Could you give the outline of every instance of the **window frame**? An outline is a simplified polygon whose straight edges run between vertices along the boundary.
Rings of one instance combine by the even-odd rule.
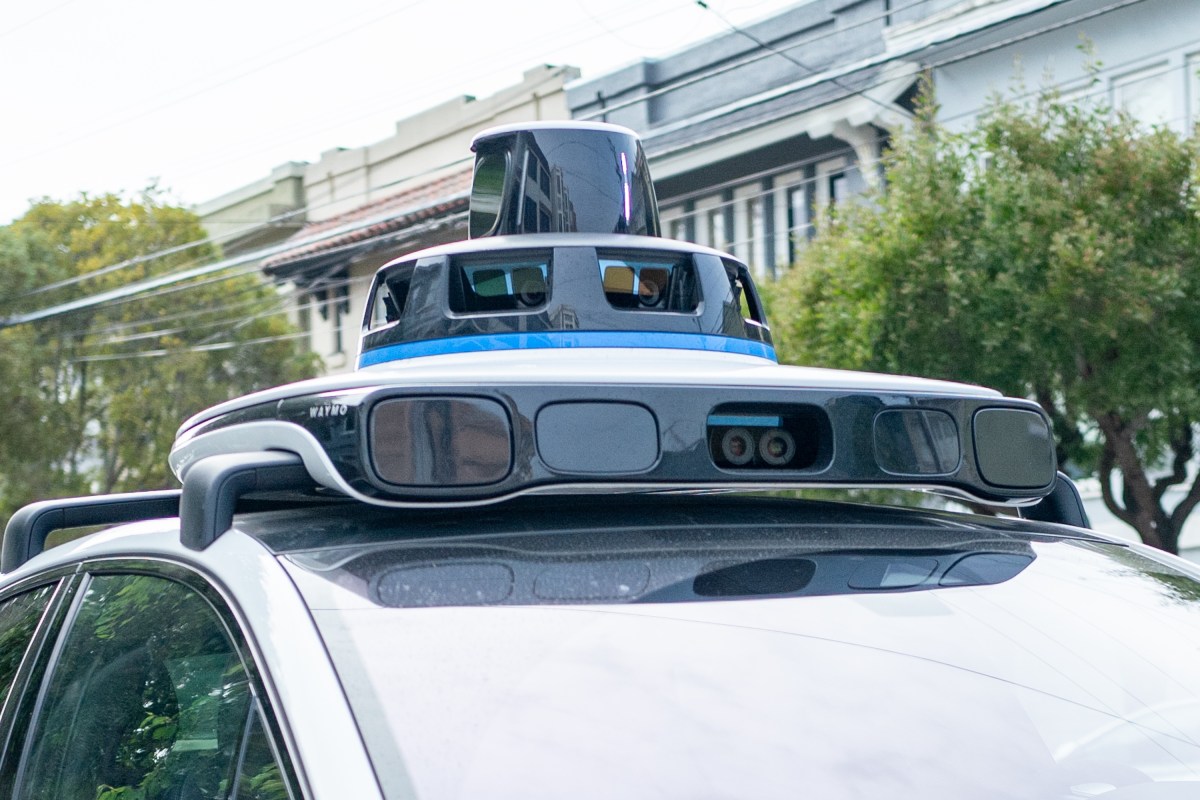
[[[0,595],[0,602],[5,602],[19,595],[46,585],[55,584],[50,598],[23,657],[0,715],[0,793],[11,795],[15,777],[20,767],[24,738],[41,692],[41,685],[47,673],[56,643],[71,605],[74,589],[81,582],[74,565],[51,570],[24,578],[5,588]]]
[[[3,750],[0,754],[0,794],[13,792],[24,775],[32,748],[30,733],[35,729],[45,710],[46,693],[91,579],[99,575],[141,575],[174,582],[196,593],[214,614],[242,665],[249,685],[251,709],[257,712],[290,795],[297,800],[313,796],[293,755],[295,746],[267,677],[260,668],[261,652],[244,622],[245,618],[227,589],[213,574],[167,559],[151,558],[102,557],[83,561],[15,584],[0,595],[0,601],[47,582],[47,578],[59,574],[60,581],[29,652],[37,646],[36,658],[25,658],[14,682],[12,694],[21,689],[20,701],[12,711],[12,717],[0,718]]]

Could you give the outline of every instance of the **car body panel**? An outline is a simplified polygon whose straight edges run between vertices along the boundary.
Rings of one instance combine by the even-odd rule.
[[[380,791],[354,719],[346,705],[341,686],[311,616],[293,584],[274,556],[256,540],[233,529],[201,553],[181,545],[177,518],[136,523],[105,530],[51,549],[4,577],[0,588],[76,564],[82,569],[103,567],[110,562],[151,566],[156,562],[180,566],[203,577],[225,600],[238,622],[267,691],[307,797],[380,798]]]
[[[1200,780],[1200,728],[1183,730],[1153,709],[1200,695],[1200,678],[1191,667],[1200,644],[1200,585],[1177,581],[1179,575],[1117,543],[1045,536],[1030,543],[1037,556],[1018,576],[995,585],[763,599],[486,607],[379,608],[337,565],[338,557],[315,561],[303,553],[285,559],[352,686],[374,686],[380,715],[362,722],[368,737],[390,749],[375,764],[408,763],[407,777],[424,797],[502,796],[789,797],[802,785],[823,797],[918,796],[933,798],[1058,797],[1098,768],[1081,763],[1089,738],[1119,726],[1156,749],[1174,748],[1175,779]],[[897,534],[881,529],[877,548],[894,550]],[[565,542],[553,558],[569,558],[573,548]],[[852,541],[856,552],[869,550],[860,536]],[[1054,751],[1077,756],[1056,764]]]

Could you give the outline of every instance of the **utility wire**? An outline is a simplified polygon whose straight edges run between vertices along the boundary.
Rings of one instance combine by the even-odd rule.
[[[178,246],[178,248],[185,249],[236,237],[241,233],[261,226],[279,223],[336,202],[341,203],[347,198],[381,190],[467,161],[463,158],[417,173],[399,178],[386,184],[369,187],[321,205],[306,205],[260,222],[255,222],[243,228],[215,237],[211,236]],[[733,64],[712,69],[681,83],[673,83],[658,90],[649,96],[689,85],[697,79],[704,79],[757,61],[774,54],[788,57],[783,50],[805,46],[815,41],[843,33],[847,30],[863,26],[928,2],[930,0],[915,0],[903,6],[898,6],[885,13],[858,20],[846,26],[817,35],[783,49],[772,49],[770,53],[756,55]],[[138,257],[102,270],[98,270],[48,286],[32,290],[26,294],[34,294],[79,283],[112,271],[142,263],[157,257],[172,254],[177,251],[173,248]],[[721,16],[723,23],[730,24]]]
[[[764,50],[774,53],[802,69],[809,74],[816,74],[818,70],[805,64],[786,52],[773,46],[747,30],[736,25],[719,12],[709,6],[705,0],[694,0],[695,4],[702,9],[711,13],[715,16],[731,31],[748,39]],[[830,82],[842,89],[859,96],[879,106],[889,113],[895,112],[895,107],[868,95],[862,90],[850,86],[842,82],[837,78],[831,78]]]
[[[395,186],[468,163],[472,157],[466,156],[452,161],[400,177],[382,184],[375,184],[356,191],[319,204],[310,203],[279,214],[262,221],[249,222],[243,227],[217,235],[211,235],[166,249],[143,255],[100,269],[27,291],[21,297],[30,296],[78,284],[109,273],[208,244],[213,244],[232,239],[244,233],[284,222],[331,205],[344,203],[347,199],[384,191]],[[501,114],[507,109],[497,108],[495,114]],[[546,82],[554,79],[551,75]]]
[[[845,31],[883,20],[898,13],[929,2],[929,0],[914,0],[903,6],[898,6],[879,14],[865,18],[843,27],[829,26],[822,32],[807,36],[802,40],[770,52],[758,53],[716,67],[708,68],[650,91],[579,116],[577,119],[595,119],[611,112],[620,110],[695,84],[771,57],[781,52],[808,46],[816,42],[842,35]]]
[[[396,233],[396,238],[403,238],[414,234],[414,230],[419,234],[421,229],[429,229],[446,224],[454,224],[466,219],[466,212],[460,212],[449,217],[429,223],[419,229],[405,229]],[[162,293],[185,291],[194,288],[195,284],[187,284],[185,285],[173,286],[160,290]],[[372,279],[372,275],[363,277],[346,279],[343,285],[349,285],[360,282],[366,282]],[[352,243],[326,252],[332,253],[341,250],[351,250],[356,247],[358,243]],[[340,288],[342,283],[329,282],[321,289]],[[228,276],[209,278],[205,283],[213,283],[226,280]],[[92,332],[85,329],[74,331],[76,335],[86,335]],[[127,302],[144,298],[135,297],[123,298],[119,302]],[[253,274],[258,271],[252,267],[241,274]],[[241,320],[232,320],[231,325]]]
[[[833,79],[843,77],[913,56],[936,45],[958,40],[967,41],[984,34],[988,30],[1008,24],[1044,9],[1030,9],[968,33],[947,33],[930,42],[921,41],[899,50],[881,53],[778,87],[761,92],[704,112],[655,128],[648,134],[647,139],[682,130],[778,99]],[[1009,44],[1027,39],[1140,3],[1146,0],[1119,0],[1104,7],[1029,31],[1006,40],[1003,45],[985,45],[968,55],[956,56],[954,60],[990,51]],[[651,93],[647,93],[607,108],[610,111],[621,106],[643,102]],[[916,65],[906,77],[916,77],[929,66]],[[601,110],[584,117],[593,118],[605,110]],[[901,76],[891,76],[890,80],[896,80]]]
[[[295,298],[296,292],[281,296],[276,303],[248,317],[239,317],[234,320],[223,318],[210,322],[174,328],[161,329],[140,334],[130,334],[85,344],[86,349],[106,353],[116,346],[205,330],[217,330],[214,334],[192,344],[175,348],[175,352],[185,352],[209,344],[215,340],[227,337],[239,329],[255,322],[285,314]],[[362,276],[329,284],[327,290],[333,291],[367,282],[371,276]],[[319,311],[324,301],[314,298],[293,308],[296,312],[307,311]],[[134,356],[140,351],[123,351]]]
[[[182,348],[160,349],[118,354],[106,354],[86,356],[71,359],[71,364],[119,361],[134,358],[154,358],[180,355],[182,353],[212,352],[305,338],[309,336],[308,331],[240,341],[227,341]]]
[[[851,147],[785,165],[781,165],[755,174],[745,175],[724,184],[710,186],[691,194],[671,198],[671,205],[677,206],[694,197],[709,197],[725,188],[743,186],[756,180],[794,171],[817,162],[853,154]],[[799,188],[809,189],[826,176],[812,176],[770,188],[751,196],[743,195],[698,209],[664,214],[663,223],[668,226],[675,221],[698,217],[727,207],[781,192],[789,192]],[[159,332],[138,333],[103,341],[98,344],[113,344],[149,338],[156,334],[166,335],[186,329],[167,329]],[[162,316],[153,319],[126,323],[103,329],[76,332],[96,334],[167,321]],[[325,288],[333,290],[367,281],[368,276],[329,283]],[[243,318],[230,318],[206,323],[199,327],[209,328],[227,326]],[[789,235],[812,228],[811,221],[783,230],[782,235]],[[1168,75],[1188,70],[1188,65],[1184,64],[1160,70],[1156,75]],[[202,309],[179,314],[174,317],[193,317],[213,314],[213,309]],[[1106,65],[1106,72],[1119,72],[1126,66],[1139,60],[1135,58],[1127,62]],[[881,158],[873,161],[858,163],[856,167],[862,170],[885,164],[887,159]],[[734,238],[721,243],[724,247],[737,248],[748,243],[748,239]],[[1100,87],[1080,98],[1086,100],[1104,94],[1107,90]],[[281,303],[291,302],[299,292],[293,291],[281,295]],[[226,306],[221,310],[226,312],[252,304],[256,305],[262,301],[255,300],[241,306]],[[194,284],[190,284],[164,291],[179,291],[193,288]],[[1039,90],[1032,90],[1014,99],[1036,95]],[[1180,117],[1160,121],[1169,125],[1180,121]],[[318,304],[315,300],[301,307],[310,309],[315,308]],[[203,282],[208,283],[226,280],[224,276]],[[248,269],[244,274],[254,274],[257,269]],[[122,302],[145,299],[134,297]],[[978,108],[961,113],[974,113]],[[881,137],[876,140],[876,144],[884,141]]]
[[[244,268],[204,280],[190,282],[179,286],[170,286],[113,300],[105,305],[117,305],[129,302],[154,299],[174,292],[190,290],[214,283],[260,273],[257,264],[250,264]],[[79,283],[101,272],[108,272],[138,263],[144,263],[157,255],[168,255],[191,246],[198,246],[224,237],[209,237],[188,244],[122,262],[118,264],[45,287],[42,289],[56,288]],[[852,149],[847,147],[838,151],[797,161],[757,175],[746,176],[729,185],[751,180],[774,172],[798,169],[821,160],[852,154]],[[322,252],[330,253],[357,248],[358,242],[343,247],[330,249]],[[192,262],[177,270],[163,275],[174,275],[195,266],[198,262]],[[718,185],[705,190],[705,195],[720,191],[725,185]],[[129,322],[120,324],[125,327],[134,327],[142,322]],[[412,228],[397,232],[403,235],[412,235]],[[291,242],[288,246],[301,246],[303,242]],[[264,257],[264,251],[255,251],[257,257]],[[147,322],[162,322],[161,316]],[[673,203],[688,198],[672,198]],[[112,327],[100,330],[91,332],[107,332]],[[207,312],[195,311],[188,314],[201,314]],[[884,141],[881,136],[876,143]],[[434,171],[442,168],[435,166]]]
[[[227,78],[190,90],[186,94],[174,96],[150,107],[140,104],[134,115],[118,118],[66,141],[59,141],[44,149],[24,151],[8,163],[14,163],[92,138],[97,134],[127,125],[159,110],[171,107],[220,87],[239,80],[328,43],[427,1],[417,0],[401,8],[393,8],[358,25],[341,30],[336,34],[287,52],[279,57]],[[405,101],[405,107],[424,97],[445,97],[445,90],[437,87],[449,87],[455,78],[470,77],[483,71],[494,72],[504,66],[528,65],[529,59],[527,48],[513,47],[508,51],[517,54],[503,65],[493,60],[453,58],[454,69],[439,71],[437,78],[421,82],[426,91]],[[578,30],[591,30],[590,35],[562,43],[558,34],[552,36],[559,50],[603,38],[604,34],[595,32],[582,24],[563,28],[566,33]],[[638,25],[670,12],[666,9],[638,18],[622,15],[626,21],[624,27]],[[330,109],[324,106],[318,120],[327,121],[330,115]],[[646,8],[644,3],[630,3],[629,7],[637,9]],[[338,124],[348,121],[342,116]],[[379,105],[376,101],[373,105],[377,112]]]
[[[968,54],[960,55],[940,63],[951,63],[977,53],[985,52],[1056,29],[1139,3],[1144,0],[1123,0],[1064,21],[1031,31],[979,49]],[[102,303],[112,299],[112,293],[103,293],[96,296],[42,311],[10,318],[0,322],[0,328],[70,312],[79,308]],[[269,249],[242,257],[238,260],[227,260],[201,269],[214,271],[258,258],[267,257],[275,253]],[[158,287],[158,278],[148,284],[142,282],[135,291],[121,290],[121,297]],[[173,280],[185,280],[195,275],[195,271],[186,271],[180,275],[176,275]],[[282,244],[286,248],[300,246],[300,242]],[[80,306],[79,302],[87,305]]]
[[[191,283],[172,285],[158,289],[147,295],[135,295],[114,300],[106,308],[121,304],[142,301],[170,294],[192,290],[200,286],[218,283],[235,278],[259,274],[257,266],[250,266],[231,272]],[[406,238],[443,225],[461,223],[466,217],[466,212],[460,212],[451,216],[399,231],[394,234],[395,238]],[[59,333],[63,336],[83,336],[95,334],[96,330],[89,328],[83,328]],[[323,252],[327,254],[353,250],[359,243],[351,243]],[[346,285],[369,281],[372,276],[344,280]],[[326,281],[321,289],[338,288],[343,284]],[[191,312],[197,316],[212,313],[213,309],[202,309]],[[156,320],[150,319],[137,324],[154,324]],[[236,323],[238,319],[230,320],[230,324]],[[305,292],[311,291],[306,288]]]
[[[128,259],[122,262],[28,291],[23,296],[28,296],[81,283],[96,277],[208,244],[216,244],[261,227],[336,203],[342,203],[347,198],[384,190],[403,183],[470,162],[470,156],[459,159],[356,192],[318,205],[307,205],[270,218],[263,223],[253,224],[216,236],[208,236],[162,250]],[[299,247],[376,224],[381,219],[373,216],[359,223],[338,226],[313,237],[296,241],[289,240],[283,244],[255,251],[261,259],[277,254],[272,248],[282,248],[278,252],[295,247]],[[0,329],[6,327],[5,320],[0,320]]]
[[[68,0],[50,8],[12,27],[0,32],[0,39],[5,38],[55,13],[69,5],[75,2],[75,0]]]
[[[27,152],[5,162],[8,165],[21,162],[29,158],[45,154],[59,148],[94,139],[97,135],[145,118],[165,109],[187,101],[234,82],[270,66],[283,62],[342,37],[376,23],[381,20],[409,10],[428,0],[415,0],[401,7],[392,7],[387,11],[362,23],[294,51],[247,71],[202,87],[169,101],[152,106],[142,108],[134,115],[108,124],[90,128],[73,138],[58,142],[48,148]]]
[[[484,72],[493,74],[507,70],[527,69],[531,63],[568,65],[571,58],[559,59],[551,57],[558,51],[569,53],[574,48],[606,37],[604,33],[596,33],[594,28],[580,25],[562,29],[550,37],[556,44],[555,50],[531,57],[529,48],[514,46],[507,50],[514,55],[507,60],[487,59],[471,60],[456,58],[452,60],[451,69],[437,71],[437,75],[422,82],[423,91],[412,95],[394,109],[396,114],[411,114],[412,106],[426,99],[433,105],[443,102],[454,93],[453,87]],[[306,139],[313,133],[336,129],[345,123],[379,115],[381,106],[378,100],[373,99],[367,103],[358,102],[338,107],[322,103],[317,113],[306,121],[322,123],[336,117],[334,124],[322,124],[318,127],[304,127],[292,126],[292,130],[304,130],[303,134],[282,139],[275,137],[268,139],[269,145],[252,152],[268,152],[275,144]],[[637,10],[645,9],[646,3],[633,1],[626,6],[610,8],[610,15],[623,21],[622,28],[650,26],[657,18],[671,12],[669,8],[642,16],[635,16]],[[228,158],[202,162],[200,170],[211,168],[215,164],[229,163]],[[587,30],[590,34],[568,39],[562,37],[578,30]],[[240,158],[247,154],[246,147],[237,147],[233,152]],[[364,109],[368,110],[355,116],[346,115]],[[180,173],[184,177],[197,172]],[[626,13],[625,8],[632,9],[634,13]]]
[[[29,297],[72,286],[81,282],[97,278],[128,268],[144,264],[216,242],[215,237],[206,237],[188,242],[146,254],[142,254],[111,265],[88,272],[81,275],[47,284],[24,292],[20,297]]]
[[[108,305],[143,301],[161,297],[169,294],[192,290],[199,287],[259,273],[257,266],[249,266],[245,268],[190,283],[166,286],[148,294],[121,298]],[[236,326],[246,318],[226,316],[222,321],[198,325],[193,323],[186,328],[175,327],[156,331],[161,335],[169,335],[186,330],[194,331],[198,328],[208,328]],[[114,336],[95,345],[105,346],[149,338],[156,332],[136,332],[123,336]],[[321,288],[332,290],[369,281],[371,276],[331,281]],[[65,332],[61,335],[89,335],[111,331],[115,326],[103,329],[81,329]],[[200,317],[214,313],[214,309],[198,309],[176,316],[189,318]],[[120,328],[135,327],[139,325],[161,323],[163,319],[153,318],[135,322],[120,323]],[[789,183],[785,190],[814,184],[821,178],[816,176],[796,182]],[[853,153],[849,147],[835,153],[822,153],[821,160]],[[359,246],[357,242],[324,252],[332,253],[342,250],[352,250]],[[445,221],[438,221],[438,224],[453,224],[453,220],[466,218],[462,212]],[[795,163],[793,169],[818,160],[814,158]],[[415,234],[410,228],[396,233],[407,237]],[[281,305],[300,292],[293,291],[286,297],[281,299]],[[741,244],[740,240],[734,239],[724,244],[731,246]],[[740,197],[728,202],[733,203],[745,201],[746,197]],[[860,168],[872,167],[875,162],[860,164]],[[702,209],[707,212],[726,204]]]

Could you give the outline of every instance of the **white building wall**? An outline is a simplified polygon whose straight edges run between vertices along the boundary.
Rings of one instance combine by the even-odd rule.
[[[563,90],[565,83],[579,76],[576,68],[541,65],[527,71],[521,83],[485,98],[460,97],[396,122],[396,133],[383,140],[360,147],[331,149],[323,153],[318,161],[306,166],[305,187],[310,221],[322,221],[353,210],[371,202],[460,169],[471,163],[470,143],[479,130],[496,125],[522,121],[570,118]]]
[[[485,98],[459,97],[396,123],[396,133],[386,139],[357,148],[329,150],[305,169],[305,192],[310,223],[328,220],[400,192],[426,184],[442,176],[470,168],[473,158],[469,145],[476,134],[490,126],[534,120],[570,119],[563,85],[579,76],[576,68],[541,65],[527,71],[521,83]],[[336,300],[333,287],[324,301],[308,293],[300,294],[300,306],[308,308],[298,316],[308,324],[310,348],[322,357],[327,373],[353,370],[362,316],[374,271],[386,261],[401,253],[382,250],[351,264],[346,275],[339,277],[333,286],[348,294],[348,302]]]
[[[1148,124],[1165,124],[1183,134],[1200,119],[1200,82],[1195,73],[1200,64],[1200,3],[1195,0],[1147,0],[1066,25],[1073,18],[1112,5],[1106,0],[1077,0],[1029,17],[1021,26],[1007,29],[995,38],[1025,38],[990,51],[971,55],[972,49],[981,50],[995,46],[987,37],[974,36],[957,51],[932,57],[934,82],[941,121],[954,128],[968,128],[980,109],[995,92],[1011,94],[1019,74],[1029,95],[1048,84],[1058,85],[1068,99],[1083,101],[1099,98],[1116,107],[1124,108]],[[930,26],[953,27],[955,17],[921,23]],[[1089,58],[1100,65],[1094,83],[1086,68]],[[986,5],[1018,7],[1023,0],[993,1]],[[963,15],[981,3],[971,0],[959,6]],[[939,66],[948,57],[962,60]],[[913,26],[903,31],[911,36]]]

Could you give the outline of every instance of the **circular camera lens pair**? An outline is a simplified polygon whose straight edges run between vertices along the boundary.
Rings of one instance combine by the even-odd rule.
[[[780,428],[767,429],[757,437],[747,428],[735,427],[726,431],[721,440],[721,455],[728,463],[735,466],[744,466],[753,460],[756,452],[761,460],[768,465],[776,467],[785,465],[791,461],[796,452],[795,440],[791,434]]]

